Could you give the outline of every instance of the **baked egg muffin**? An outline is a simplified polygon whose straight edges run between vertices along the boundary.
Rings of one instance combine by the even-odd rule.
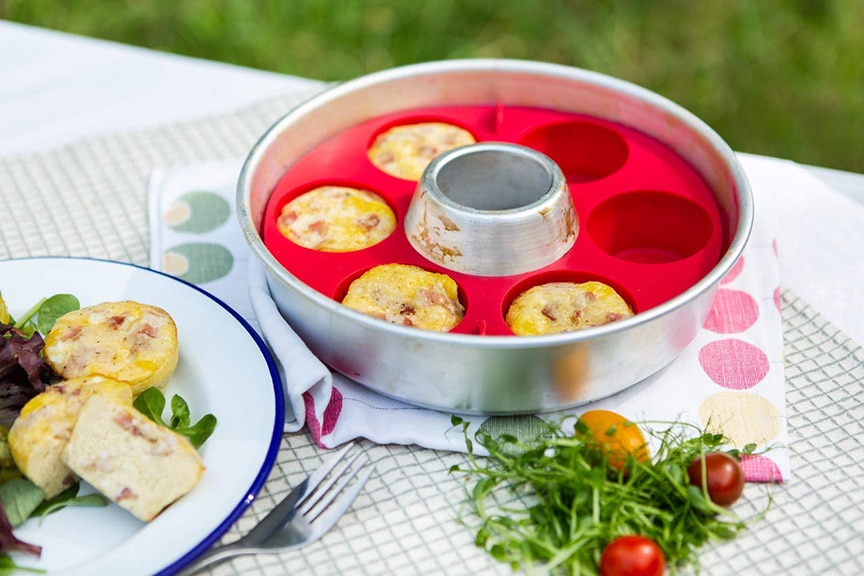
[[[177,329],[173,319],[166,311],[155,306],[129,301],[101,303],[68,313],[58,319],[45,338],[44,353],[47,364],[64,379],[97,375],[128,383],[136,396],[149,387],[164,389],[178,362],[179,352]]]
[[[508,308],[505,319],[507,324],[516,335],[538,335],[568,332],[606,324],[633,316],[633,311],[624,299],[611,287],[598,281],[590,281],[585,283],[563,282],[553,282],[532,287],[519,295]]]
[[[396,217],[389,205],[378,195],[368,191],[342,186],[322,186],[298,196],[283,207],[277,219],[277,226],[282,235],[300,246],[326,252],[350,252],[373,246],[388,237],[395,229]]]
[[[390,175],[409,180],[419,180],[423,172],[431,161],[441,153],[460,146],[473,144],[477,141],[470,132],[457,126],[441,122],[425,122],[414,124],[396,126],[379,134],[373,142],[368,151],[368,156],[373,165]]]
[[[464,308],[459,300],[457,283],[446,274],[431,272],[416,266],[400,264],[385,264],[373,267],[351,283],[342,303],[352,309],[395,324],[442,332],[449,331],[461,321],[464,315]]]
[[[24,476],[44,491],[46,499],[53,497],[78,480],[75,475],[63,462],[61,455],[76,424],[82,407],[92,396],[102,395],[131,406],[133,399],[132,390],[129,384],[98,376],[85,376],[68,380],[52,385],[26,403],[9,431],[8,441],[15,464]]]
[[[76,474],[118,505],[126,509],[143,521],[150,521],[166,507],[190,491],[196,485],[205,469],[200,456],[189,440],[166,427],[156,424],[129,404],[107,396],[98,395],[89,398],[80,411],[77,423],[62,453],[63,462]]]

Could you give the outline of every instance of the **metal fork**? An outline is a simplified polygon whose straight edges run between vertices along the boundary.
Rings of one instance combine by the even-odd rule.
[[[187,576],[215,563],[237,556],[247,554],[268,553],[273,554],[287,552],[301,548],[317,540],[330,530],[351,505],[373,472],[375,466],[369,463],[356,467],[351,467],[361,454],[352,455],[334,474],[330,474],[354,445],[350,444],[343,448],[290,492],[277,506],[246,535],[237,541],[210,550],[201,556],[191,565],[180,572],[178,576]],[[357,476],[353,485],[347,486]]]

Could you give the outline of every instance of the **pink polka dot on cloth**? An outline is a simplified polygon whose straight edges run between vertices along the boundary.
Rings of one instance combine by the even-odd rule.
[[[781,289],[778,285],[773,294],[774,303],[778,311],[782,311],[782,304]]]
[[[743,332],[752,326],[758,320],[759,314],[758,304],[754,298],[745,292],[726,289],[719,289],[715,297],[714,303],[703,327],[713,332],[723,334],[738,333]]]
[[[779,467],[769,458],[759,455],[741,455],[741,465],[744,472],[745,479],[750,482],[774,482],[779,483],[784,481]]]
[[[738,339],[729,338],[708,343],[700,349],[698,355],[700,364],[705,372],[713,382],[727,389],[740,390],[751,388],[764,379],[769,370],[769,361],[766,353],[756,346]]]
[[[737,262],[733,266],[727,274],[721,279],[720,284],[726,284],[731,282],[735,280],[740,274],[743,269],[745,257],[741,256]]]
[[[714,298],[714,303],[705,322],[705,328],[719,334],[733,334],[739,332],[743,332],[752,326],[759,318],[759,305],[754,298],[745,292],[738,290],[729,290],[721,288]]]

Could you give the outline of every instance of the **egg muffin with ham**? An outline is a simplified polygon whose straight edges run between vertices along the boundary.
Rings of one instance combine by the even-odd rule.
[[[633,316],[633,310],[625,300],[611,287],[597,280],[582,283],[566,282],[553,282],[532,287],[519,295],[508,308],[505,320],[515,334],[521,336],[551,334],[569,332],[607,324]]]
[[[76,424],[82,407],[94,395],[103,395],[132,406],[132,391],[129,384],[98,376],[85,376],[64,381],[49,387],[26,403],[9,431],[7,440],[16,466],[28,479],[44,491],[46,498],[52,498],[79,479],[62,460],[61,456]]]
[[[378,135],[369,148],[367,154],[372,164],[387,174],[403,179],[412,180],[419,180],[429,163],[440,154],[455,148],[476,143],[476,140],[472,133],[460,127],[443,122],[423,122],[419,123],[395,126]]]
[[[378,195],[372,192],[343,186],[322,186],[298,196],[283,207],[277,220],[278,229],[286,238],[303,247],[324,252],[349,252],[364,249],[379,243],[388,237],[396,228],[396,217],[389,205]]]
[[[447,274],[431,272],[416,266],[401,264],[384,264],[373,267],[351,283],[341,304],[358,311],[394,324],[447,333],[462,320],[465,310],[459,299],[457,283]]]
[[[81,409],[77,423],[62,453],[62,461],[83,480],[89,483],[101,493],[143,521],[150,521],[176,500],[192,490],[205,470],[201,457],[188,439],[165,427],[158,425],[126,402],[103,395],[90,397]]]
[[[178,363],[179,351],[177,328],[173,318],[161,308],[132,301],[104,302],[71,312],[58,319],[45,338],[44,355],[47,364],[64,379],[97,375],[128,383],[136,396],[149,387],[165,388]]]

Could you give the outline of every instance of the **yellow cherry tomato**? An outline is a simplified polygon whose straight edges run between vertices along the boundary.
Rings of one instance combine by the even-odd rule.
[[[637,425],[615,412],[597,409],[585,412],[578,420],[575,428],[577,435],[588,438],[599,447],[611,467],[622,470],[626,467],[629,457],[641,463],[647,461],[650,455],[647,444],[642,432]]]

